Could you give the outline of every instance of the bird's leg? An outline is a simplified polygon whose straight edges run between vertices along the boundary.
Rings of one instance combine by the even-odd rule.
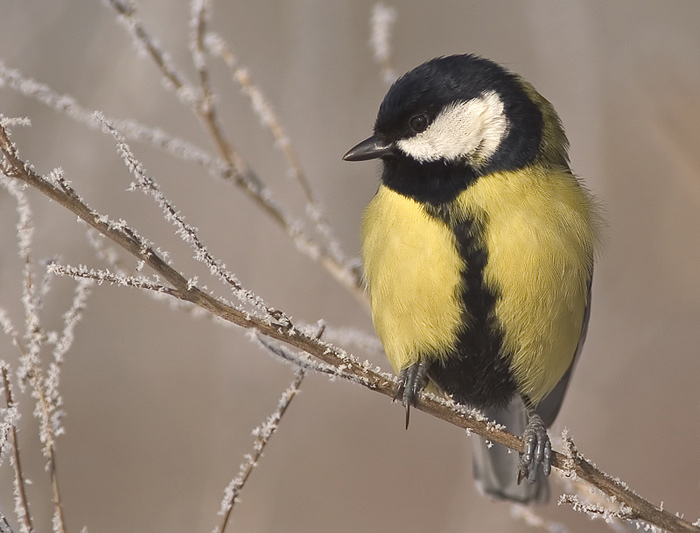
[[[522,436],[525,446],[524,453],[521,454],[520,463],[518,469],[517,482],[519,485],[522,479],[527,479],[529,483],[534,484],[537,480],[540,467],[545,476],[549,476],[551,469],[551,461],[552,457],[551,444],[544,422],[526,398],[525,402],[528,421],[527,426]]]
[[[400,398],[406,410],[406,428],[408,428],[410,416],[410,408],[417,405],[420,394],[427,384],[427,374],[428,368],[426,364],[422,363],[417,363],[401,370],[399,376],[399,386],[394,399],[395,400]]]

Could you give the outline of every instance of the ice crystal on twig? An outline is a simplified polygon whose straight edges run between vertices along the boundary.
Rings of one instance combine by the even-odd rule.
[[[383,355],[383,347],[381,342],[375,334],[370,334],[355,328],[345,327],[337,327],[328,325],[324,334],[324,341],[344,347],[354,347],[360,350],[364,353],[375,355]],[[310,325],[304,328],[306,333],[316,326]]]
[[[75,337],[75,328],[82,318],[86,303],[91,291],[92,281],[83,279],[77,283],[71,308],[64,315],[64,326],[53,351],[53,361],[50,363],[45,381],[46,394],[51,410],[51,420],[53,433],[56,437],[64,432],[60,422],[63,412],[61,408],[63,400],[59,392],[60,374],[65,355],[72,345]]]
[[[306,373],[300,369],[289,387],[285,390],[280,398],[276,409],[261,426],[254,429],[252,433],[256,438],[252,454],[246,454],[244,463],[242,463],[238,474],[226,487],[219,514],[224,516],[221,526],[213,531],[224,533],[233,507],[238,500],[239,495],[262,454],[269,440],[276,430],[290,403],[297,393]]]
[[[80,281],[85,281],[94,282],[100,285],[104,283],[120,286],[131,287],[178,296],[175,290],[155,280],[141,276],[131,276],[114,273],[108,270],[100,269],[91,269],[82,264],[77,267],[53,263],[49,268],[52,274],[62,276],[67,276]]]
[[[6,451],[10,454],[10,461],[14,471],[13,489],[14,497],[14,510],[20,525],[21,533],[31,533],[33,528],[25,486],[26,482],[23,474],[19,448],[18,431],[20,417],[11,386],[9,365],[4,361],[0,361],[0,372],[2,379],[0,385],[3,391],[6,408],[2,410],[2,445],[0,449],[0,462]]]
[[[127,168],[137,180],[131,184],[130,190],[139,189],[152,197],[163,212],[166,220],[175,226],[179,237],[193,248],[195,259],[205,264],[213,274],[230,286],[235,296],[242,301],[253,305],[253,307],[263,312],[265,316],[284,324],[290,324],[289,319],[282,313],[266,305],[260,297],[243,288],[233,273],[226,269],[225,265],[213,257],[200,238],[196,228],[186,223],[183,216],[179,212],[164,195],[155,180],[148,175],[140,162],[135,157],[123,136],[108,122],[102,114],[96,112],[95,119],[103,124],[105,128],[115,139],[118,151]]]
[[[611,523],[618,519],[623,520],[629,520],[635,516],[633,510],[624,504],[620,504],[619,508],[615,510],[602,505],[583,501],[578,495],[570,494],[562,494],[558,501],[558,505],[563,505],[568,504],[576,511],[586,514],[592,518],[598,518],[602,519],[607,523]]]
[[[290,140],[273,108],[257,85],[253,81],[248,69],[240,64],[228,45],[220,35],[213,33],[207,33],[204,43],[209,53],[222,59],[230,70],[233,79],[239,84],[250,101],[252,109],[257,115],[262,123],[272,134],[277,145],[282,150],[294,178],[299,184],[307,200],[306,213],[314,224],[314,228],[324,240],[325,245],[323,251],[316,246],[308,247],[309,243],[297,242],[298,246],[305,245],[309,255],[315,256],[317,260],[327,253],[332,259],[339,276],[343,270],[347,271],[346,276],[353,277],[352,268],[341,247],[325,214],[325,209],[314,193]],[[301,229],[292,230],[302,236]]]
[[[175,137],[158,128],[149,127],[133,120],[110,118],[106,119],[111,123],[124,135],[128,138],[143,142],[164,150],[172,155],[199,165],[207,169],[211,175],[223,179],[229,177],[231,172],[230,167],[227,163],[210,155],[200,148],[187,141]],[[94,111],[87,109],[71,96],[58,94],[47,85],[25,76],[17,69],[11,69],[7,67],[0,60],[0,80],[6,82],[8,86],[26,96],[30,97],[78,122],[93,128],[100,125],[93,120]]]
[[[176,67],[170,56],[163,50],[156,38],[149,33],[141,22],[136,16],[134,6],[119,0],[106,0],[116,10],[118,18],[132,35],[135,47],[145,55],[150,55],[156,62],[163,76],[164,85],[175,92],[179,99],[186,105],[191,105],[195,100],[195,91],[182,73]]]

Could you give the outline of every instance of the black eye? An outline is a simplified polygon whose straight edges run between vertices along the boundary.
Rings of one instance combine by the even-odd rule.
[[[414,133],[420,133],[426,130],[429,124],[429,117],[425,113],[421,113],[412,117],[409,121],[409,126]]]

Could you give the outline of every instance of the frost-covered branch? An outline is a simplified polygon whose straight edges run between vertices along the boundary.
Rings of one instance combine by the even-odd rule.
[[[607,507],[582,501],[578,497],[570,495],[563,495],[560,499],[560,504],[570,504],[574,510],[587,513],[591,516],[602,518],[607,521],[618,519],[623,521],[644,523],[673,532],[700,532],[700,525],[692,524],[658,506],[654,505],[637,494],[628,487],[626,483],[605,473],[583,457],[578,450],[570,436],[565,432],[563,436],[564,454],[556,454],[557,467],[563,471],[564,475],[573,480],[582,480],[607,495],[610,501],[617,503],[617,509],[611,511]]]
[[[366,303],[359,270],[346,259],[325,218],[322,207],[315,197],[285,134],[262,94],[250,80],[249,75],[245,69],[234,69],[234,76],[244,88],[257,112],[270,127],[291,164],[293,172],[300,183],[309,201],[307,211],[318,232],[324,237],[327,245],[322,245],[305,233],[298,222],[286,214],[267,188],[226,136],[218,120],[206,64],[203,53],[205,49],[219,56],[233,69],[236,65],[235,59],[222,39],[205,35],[206,23],[209,6],[206,0],[193,1],[191,23],[192,31],[191,46],[194,62],[200,78],[200,97],[179,99],[189,106],[213,139],[220,157],[226,162],[230,169],[230,175],[234,180],[262,210],[280,225],[293,240],[298,249],[319,262],[347,289],[359,300]],[[156,45],[156,41],[137,18],[133,7],[120,0],[108,0],[132,34],[139,47],[146,51],[154,61],[164,78],[178,95],[192,93],[183,76],[179,74],[166,54]]]
[[[246,454],[244,463],[242,463],[238,474],[226,487],[219,514],[223,516],[221,526],[214,529],[214,533],[224,533],[234,505],[237,503],[240,493],[261,456],[269,440],[275,432],[281,420],[293,399],[296,395],[305,376],[305,371],[297,369],[295,378],[281,396],[276,409],[264,423],[253,430],[252,434],[256,437],[252,454]]]
[[[111,272],[111,271],[103,269],[91,269],[84,265],[80,265],[77,267],[53,263],[48,266],[48,272],[57,276],[66,276],[79,281],[88,281],[93,282],[99,285],[106,284],[142,289],[160,293],[168,294],[176,297],[178,296],[172,289],[154,280],[141,276],[128,276]]]
[[[100,114],[96,114],[96,120],[102,123],[108,132],[113,135],[117,143],[117,150],[129,170],[137,180],[131,184],[130,190],[140,189],[145,193],[150,195],[161,209],[166,220],[175,226],[177,235],[185,242],[191,246],[195,253],[195,259],[205,264],[209,269],[211,273],[229,285],[237,298],[268,315],[276,314],[277,321],[288,321],[288,317],[265,304],[260,297],[244,289],[233,273],[228,270],[225,265],[215,259],[204,244],[201,239],[196,228],[186,223],[182,215],[165,196],[154,179],[150,177],[131,151],[123,136]]]
[[[336,268],[341,265],[345,271],[351,272],[353,268],[345,257],[340,245],[335,236],[332,228],[326,217],[324,207],[316,196],[303,169],[300,161],[278,117],[260,89],[254,82],[248,69],[240,63],[233,53],[230,47],[220,35],[213,33],[207,33],[204,43],[208,52],[224,61],[231,72],[232,77],[240,86],[263,125],[267,127],[274,137],[276,146],[280,148],[286,159],[293,177],[299,184],[307,200],[307,213],[313,223],[315,228],[324,239],[326,248],[320,250],[322,261],[333,261],[328,265]]]
[[[362,302],[364,298],[359,271],[351,262],[344,260],[344,256],[330,229],[317,222],[315,226],[322,235],[327,235],[328,246],[322,246],[301,230],[302,224],[287,214],[268,189],[264,187],[256,175],[250,171],[249,176],[254,179],[248,182],[233,174],[231,163],[211,156],[198,146],[169,134],[160,128],[150,127],[133,120],[106,118],[119,132],[127,138],[143,142],[181,159],[202,166],[215,178],[230,182],[233,176],[233,181],[249,195],[253,196],[255,201],[274,221],[280,225],[293,240],[298,250],[305,255],[318,262]],[[95,112],[86,108],[71,96],[57,93],[47,85],[27,77],[18,70],[9,68],[0,61],[0,82],[26,96],[30,97],[80,123],[95,128],[99,123],[94,120]],[[312,221],[318,220],[317,211],[310,206],[307,210],[310,214]]]
[[[185,76],[176,68],[172,59],[162,48],[159,43],[145,28],[141,21],[136,17],[134,4],[130,2],[125,2],[118,0],[107,0],[119,15],[118,19],[134,36],[134,43],[139,51],[151,57],[157,64],[159,69],[163,76],[163,80],[166,85],[174,89],[175,93],[182,102],[189,105],[195,100],[195,91]]]
[[[14,533],[13,529],[7,520],[1,508],[0,511],[0,533]]]
[[[578,495],[572,494],[562,494],[558,501],[558,505],[570,505],[576,511],[587,515],[594,519],[599,518],[610,524],[615,520],[633,521],[636,516],[629,507],[622,505],[616,510],[611,509],[603,505],[590,503],[582,500]]]
[[[53,524],[55,532],[65,533],[65,523],[56,465],[55,437],[61,433],[60,421],[62,400],[58,392],[58,380],[60,376],[60,361],[55,359],[46,378],[39,356],[45,335],[40,322],[39,311],[41,307],[41,288],[44,283],[36,283],[31,255],[31,247],[34,230],[32,213],[24,190],[20,182],[12,179],[13,175],[9,171],[7,154],[0,163],[0,183],[15,200],[19,220],[17,224],[17,240],[20,258],[23,263],[23,288],[22,299],[25,320],[24,349],[17,337],[13,337],[13,342],[21,352],[18,377],[21,388],[29,384],[31,388],[32,396],[36,401],[34,415],[39,421],[39,436],[51,481],[53,495],[54,511]],[[56,172],[49,175],[46,179],[59,186],[66,185],[61,173]],[[4,137],[6,125],[14,123],[0,115],[0,130]],[[61,339],[64,343],[70,341],[72,323],[66,326],[65,336]],[[19,494],[17,500],[17,514],[21,517],[23,512]],[[54,354],[62,355],[62,347],[57,344]],[[23,167],[30,166],[24,162]]]
[[[196,164],[206,169],[212,176],[224,180],[228,180],[231,173],[229,166],[223,160],[213,157],[201,148],[189,142],[171,135],[160,128],[150,127],[133,120],[121,119],[111,117],[106,119],[115,126],[127,138],[148,144],[156,148],[164,150],[171,155]],[[94,118],[94,111],[84,107],[72,96],[64,94],[59,94],[46,85],[28,77],[17,69],[9,68],[0,61],[0,83],[4,83],[10,88],[26,96],[31,98],[77,122],[92,128],[96,128],[102,126]]]
[[[26,494],[25,481],[22,469],[17,432],[17,426],[19,418],[19,413],[13,397],[9,375],[9,367],[4,361],[0,361],[0,372],[2,376],[2,385],[4,392],[6,407],[2,422],[3,429],[9,436],[6,443],[11,449],[11,461],[15,476],[14,482],[15,512],[20,523],[22,533],[30,533],[34,531]],[[0,450],[0,460],[4,454],[4,445]],[[5,523],[9,529],[9,524]]]
[[[391,32],[396,21],[397,15],[396,9],[385,5],[381,3],[378,3],[373,7],[370,22],[370,44],[373,51],[374,60],[380,68],[384,80],[389,86],[397,79],[398,75],[392,64],[391,37]]]

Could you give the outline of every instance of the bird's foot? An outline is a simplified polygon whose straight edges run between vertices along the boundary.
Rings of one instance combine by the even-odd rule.
[[[517,481],[518,485],[524,478],[532,485],[537,481],[540,468],[545,476],[549,476],[551,469],[552,456],[551,443],[545,426],[541,418],[531,407],[528,411],[528,423],[522,437],[525,445],[524,453],[521,456],[518,470]]]
[[[417,363],[409,367],[401,370],[399,376],[399,385],[394,400],[400,399],[406,410],[406,428],[408,428],[410,416],[410,408],[417,405],[419,396],[427,384],[428,379],[427,376],[428,367],[423,363]]]

